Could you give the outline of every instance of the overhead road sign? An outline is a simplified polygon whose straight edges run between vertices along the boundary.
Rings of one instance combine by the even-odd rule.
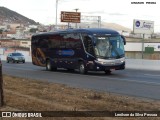
[[[65,22],[76,23],[80,23],[81,17],[81,13],[79,12],[71,12],[61,11],[61,22]]]

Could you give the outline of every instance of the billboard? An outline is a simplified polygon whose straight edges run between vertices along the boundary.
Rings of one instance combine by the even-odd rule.
[[[81,15],[81,13],[79,12],[71,12],[61,11],[61,22],[67,22],[76,23],[80,23]]]
[[[154,21],[142,20],[136,20],[136,18],[133,22],[133,32],[135,33],[148,34],[153,34],[154,32]]]

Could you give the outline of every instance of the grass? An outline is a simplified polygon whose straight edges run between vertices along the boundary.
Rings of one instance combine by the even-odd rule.
[[[3,75],[4,85],[4,95],[5,105],[4,107],[0,109],[0,111],[83,111],[119,111],[160,111],[160,101],[143,99],[131,97],[117,94],[109,93],[98,92],[90,90],[74,88],[61,84],[50,83],[41,81],[33,80],[25,78],[21,78],[5,75]],[[58,117],[54,118],[46,118],[44,119],[59,120],[123,120],[138,120],[157,120],[160,118],[152,117],[148,118],[146,117],[135,117],[137,118],[129,117],[131,118],[125,117],[126,118],[118,117],[90,117],[86,118],[82,117],[67,117],[59,118],[61,117]],[[37,120],[39,119],[41,118],[37,118]],[[36,118],[33,119],[36,120]],[[28,118],[23,118],[26,119]]]

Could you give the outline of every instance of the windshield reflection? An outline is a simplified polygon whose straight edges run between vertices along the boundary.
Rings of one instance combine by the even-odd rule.
[[[95,51],[96,56],[100,58],[119,58],[124,57],[124,44],[122,38],[119,36],[109,36],[111,37],[103,36],[105,37],[101,36],[95,37],[96,40]]]

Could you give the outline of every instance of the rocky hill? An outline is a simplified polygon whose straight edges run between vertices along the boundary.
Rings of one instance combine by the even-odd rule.
[[[35,24],[39,24],[33,20],[30,19],[22,15],[21,15],[18,13],[14,11],[8,9],[4,7],[0,7],[0,25],[6,23],[20,23],[26,25],[33,24],[37,25]]]
[[[126,31],[131,32],[132,30],[131,29],[118,24],[114,23],[107,23],[103,22],[101,26],[101,27],[106,28],[114,29],[118,31]]]

